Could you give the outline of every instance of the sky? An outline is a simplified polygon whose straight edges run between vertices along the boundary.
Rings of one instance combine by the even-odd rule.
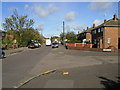
[[[118,3],[116,2],[2,2],[2,24],[5,20],[5,18],[9,18],[13,13],[14,8],[15,9],[17,10],[19,15],[28,15],[29,20],[30,19],[33,19],[34,21],[35,22],[33,27],[39,30],[39,32],[43,34],[43,36],[48,37],[55,36],[59,36],[62,31],[63,27],[63,20],[65,23],[65,32],[73,31],[76,33],[80,32],[88,27],[92,27],[93,23],[95,23],[97,27],[98,24],[99,25],[104,22],[104,19],[108,20],[112,18],[115,13],[118,15]],[[0,30],[1,28],[3,30],[2,26],[0,26]]]

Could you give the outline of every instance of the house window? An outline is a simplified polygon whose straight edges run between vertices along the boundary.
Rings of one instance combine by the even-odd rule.
[[[94,44],[96,44],[96,39],[94,39]]]
[[[107,43],[110,44],[111,43],[111,39],[109,37]]]
[[[94,30],[94,34],[96,34],[96,30]]]
[[[93,30],[92,33],[93,34],[94,34]]]
[[[103,32],[104,28],[101,28],[101,32]]]
[[[93,29],[92,34],[96,34],[96,30],[94,30]]]
[[[98,28],[98,34],[100,32],[100,28]]]

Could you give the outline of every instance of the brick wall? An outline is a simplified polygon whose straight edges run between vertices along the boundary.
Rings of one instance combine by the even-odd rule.
[[[92,42],[92,38],[91,33],[86,33],[86,40],[89,41],[89,39],[91,43]]]
[[[114,46],[114,47],[118,48],[118,27],[105,27],[104,30],[104,48],[108,48],[110,46]],[[110,40],[110,43],[108,43],[108,40]],[[119,29],[120,29],[120,28],[119,27]]]
[[[89,48],[93,48],[91,47],[95,44],[89,44],[77,43],[66,43],[66,46],[69,47],[76,47]]]
[[[120,39],[120,26],[118,29],[118,36]]]

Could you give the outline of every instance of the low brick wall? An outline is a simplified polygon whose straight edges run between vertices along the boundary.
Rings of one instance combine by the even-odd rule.
[[[82,47],[84,48],[80,47],[75,47],[67,46],[68,49],[78,50],[82,50],[91,51],[97,51],[102,52],[103,50],[99,48],[88,48]]]
[[[92,44],[85,44],[77,43],[75,44],[71,43],[67,43],[66,46],[67,49],[80,50],[93,51],[104,52],[106,52],[102,50],[104,49],[98,48],[92,48],[90,47],[94,45]],[[105,51],[108,52],[118,52],[118,50],[113,50],[111,51]]]
[[[77,43],[66,43],[66,46],[71,47],[84,47],[93,48],[91,47],[95,44],[89,44]]]

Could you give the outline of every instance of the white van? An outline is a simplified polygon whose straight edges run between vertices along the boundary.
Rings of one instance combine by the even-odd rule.
[[[46,39],[46,46],[51,46],[51,40],[50,39]]]

